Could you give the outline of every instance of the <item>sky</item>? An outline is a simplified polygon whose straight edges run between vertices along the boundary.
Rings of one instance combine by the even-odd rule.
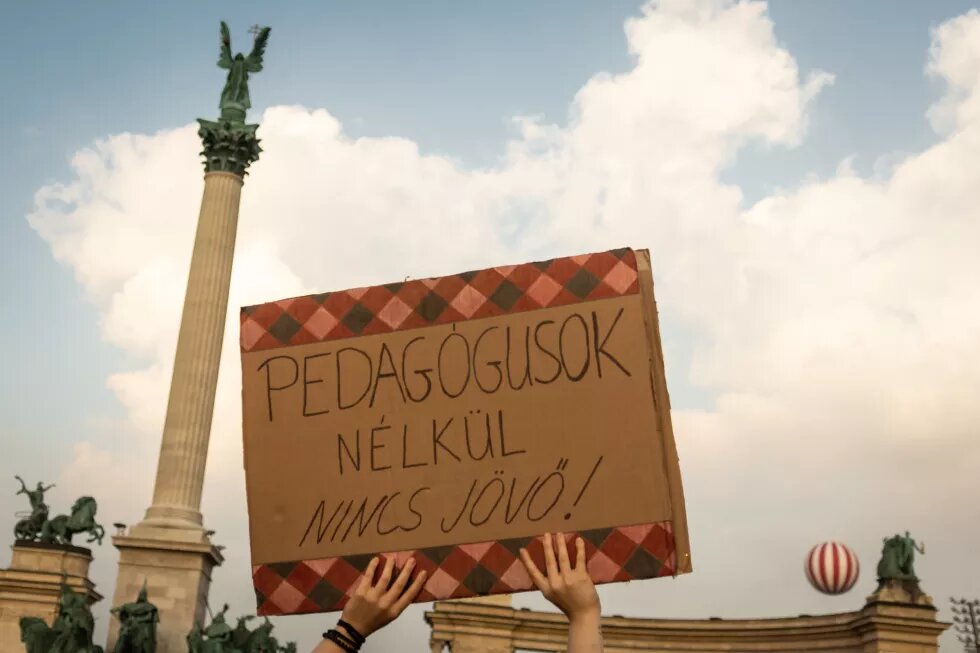
[[[215,574],[211,602],[241,614],[251,610],[240,432],[236,307],[294,295],[622,246],[649,247],[653,257],[674,423],[687,499],[695,574],[601,588],[606,613],[654,617],[752,617],[855,610],[871,590],[881,537],[908,529],[928,545],[916,568],[947,621],[949,595],[980,596],[980,577],[961,572],[976,565],[980,392],[980,258],[980,15],[970,2],[890,3],[688,0],[539,3],[234,2],[38,7],[25,2],[5,8],[10,31],[1,44],[0,101],[0,287],[7,307],[0,334],[7,344],[0,398],[7,493],[0,493],[0,527],[10,528],[23,503],[12,475],[58,483],[50,502],[60,511],[81,493],[97,496],[103,523],[138,521],[149,502],[202,180],[194,118],[215,118],[223,77],[216,63],[218,20],[229,20],[236,49],[244,49],[252,23],[273,26],[264,70],[250,84],[264,152],[246,180],[203,509],[228,560]],[[855,549],[866,573],[844,597],[822,597],[807,586],[801,565],[808,548],[836,538]],[[378,639],[392,650],[402,640],[426,644],[418,605]],[[111,598],[117,552],[107,543],[97,550],[92,576],[103,594]],[[281,632],[311,643],[323,629],[317,616],[277,619]],[[95,610],[102,633],[109,618],[107,598]],[[544,608],[540,598],[520,594],[516,605]]]

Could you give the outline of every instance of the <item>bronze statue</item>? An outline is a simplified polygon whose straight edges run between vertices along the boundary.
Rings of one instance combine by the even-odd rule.
[[[238,618],[236,626],[232,632],[231,637],[231,643],[233,648],[237,650],[245,651],[251,635],[251,631],[247,628],[246,623],[254,618],[252,615],[247,615]]]
[[[52,626],[48,627],[44,620],[36,617],[25,617],[20,619],[21,641],[24,642],[27,653],[104,653],[102,647],[92,643],[94,628],[94,621],[84,595],[76,593],[64,585],[59,600],[58,614]]]
[[[198,624],[196,622],[186,637],[188,653],[201,653],[204,649],[204,641],[202,633]]]
[[[243,650],[249,653],[280,653],[281,649],[276,638],[271,635],[273,625],[266,616],[264,623],[254,630],[246,642],[246,648]]]
[[[267,617],[262,624],[255,629],[250,631],[245,624],[254,617],[250,616],[239,617],[234,629],[228,624],[225,617],[229,607],[226,603],[221,611],[213,617],[211,623],[203,630],[196,624],[187,637],[188,653],[296,653],[296,644],[291,642],[282,647],[272,635],[273,625]]]
[[[889,580],[918,581],[914,569],[914,562],[915,552],[925,553],[924,544],[920,545],[915,542],[907,530],[903,536],[897,534],[889,538],[883,538],[882,556],[877,566],[877,575],[880,584]]]
[[[97,542],[101,544],[105,531],[94,519],[97,509],[97,502],[91,497],[85,496],[78,499],[73,506],[70,515],[61,515],[49,520],[50,509],[44,500],[44,493],[55,485],[44,486],[40,481],[34,490],[29,489],[20,476],[14,476],[20,482],[21,488],[16,494],[26,494],[30,503],[31,511],[30,515],[18,521],[14,529],[15,539],[21,541],[38,541],[43,543],[67,545],[72,543],[72,539],[75,534],[85,532],[89,534],[88,543]]]
[[[97,503],[94,498],[87,496],[79,498],[73,506],[70,515],[60,515],[44,523],[40,536],[40,542],[60,544],[71,544],[74,535],[80,533],[89,533],[88,543],[95,542],[101,545],[104,534],[104,528],[94,520],[97,509]]]
[[[233,653],[234,649],[231,648],[231,641],[232,629],[224,619],[229,607],[226,603],[221,612],[213,616],[211,622],[202,632],[196,624],[187,638],[189,653]]]
[[[125,604],[110,611],[120,619],[120,629],[114,653],[156,653],[156,625],[160,619],[156,606],[148,601],[146,581],[143,585],[135,602]]]
[[[252,51],[247,57],[240,53],[232,56],[230,34],[226,23],[222,22],[220,30],[221,37],[218,67],[228,70],[219,105],[220,115],[218,121],[199,119],[199,132],[204,148],[201,153],[204,157],[205,172],[222,171],[245,177],[249,166],[258,159],[262,150],[256,132],[258,124],[245,124],[246,112],[251,106],[248,84],[249,74],[261,71],[270,28],[257,26],[252,29],[254,40]]]
[[[53,484],[45,487],[41,482],[37,483],[36,489],[30,491],[21,477],[14,476],[20,482],[21,488],[16,494],[27,494],[31,509],[30,515],[18,521],[15,525],[14,533],[16,540],[27,540],[32,541],[38,538],[49,515],[49,508],[44,499],[44,493],[54,487]]]
[[[227,24],[222,20],[220,29],[221,35],[221,46],[218,64],[220,68],[229,70],[226,83],[223,89],[220,102],[221,120],[236,123],[244,123],[246,112],[251,106],[248,85],[249,73],[261,72],[264,53],[270,31],[270,27],[258,28],[254,31],[255,36],[252,51],[247,57],[240,53],[232,56],[230,34]]]

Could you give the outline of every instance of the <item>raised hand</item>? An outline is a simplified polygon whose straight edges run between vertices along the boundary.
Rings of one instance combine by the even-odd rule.
[[[414,559],[409,559],[393,582],[394,561],[393,557],[388,558],[376,583],[373,580],[380,560],[376,556],[369,564],[357,588],[343,609],[341,619],[348,623],[365,637],[386,625],[398,617],[420,592],[426,579],[427,573],[423,570],[417,573],[410,586],[408,583],[415,565]]]
[[[542,594],[572,620],[579,617],[596,616],[600,613],[600,604],[598,595],[586,567],[584,541],[580,538],[576,538],[576,560],[574,568],[570,562],[564,535],[560,534],[553,538],[551,534],[545,534],[543,542],[547,576],[543,575],[532,560],[526,549],[520,551],[521,558],[536,586]],[[555,548],[558,552],[556,561]]]

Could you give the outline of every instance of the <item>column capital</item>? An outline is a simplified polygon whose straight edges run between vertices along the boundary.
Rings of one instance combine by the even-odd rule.
[[[244,177],[250,164],[258,160],[261,150],[256,133],[258,124],[247,124],[225,120],[217,121],[198,119],[200,127],[198,133],[202,140],[205,172],[228,172],[240,177]]]

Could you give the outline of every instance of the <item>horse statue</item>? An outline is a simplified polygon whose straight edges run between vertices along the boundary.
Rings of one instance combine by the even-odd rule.
[[[36,617],[24,617],[20,619],[21,640],[25,645],[26,653],[104,653],[102,647],[92,643],[94,620],[83,595],[75,593],[69,587],[63,587],[59,602],[59,612],[53,624],[50,628],[44,620]]]
[[[59,515],[44,524],[40,537],[40,542],[60,544],[71,544],[73,536],[79,533],[89,533],[88,543],[95,542],[101,545],[105,529],[94,520],[98,505],[93,497],[83,496],[76,501],[72,507],[70,515]]]
[[[26,653],[48,653],[50,650],[58,633],[49,627],[45,620],[37,617],[24,617],[20,619],[21,640],[25,646]]]

